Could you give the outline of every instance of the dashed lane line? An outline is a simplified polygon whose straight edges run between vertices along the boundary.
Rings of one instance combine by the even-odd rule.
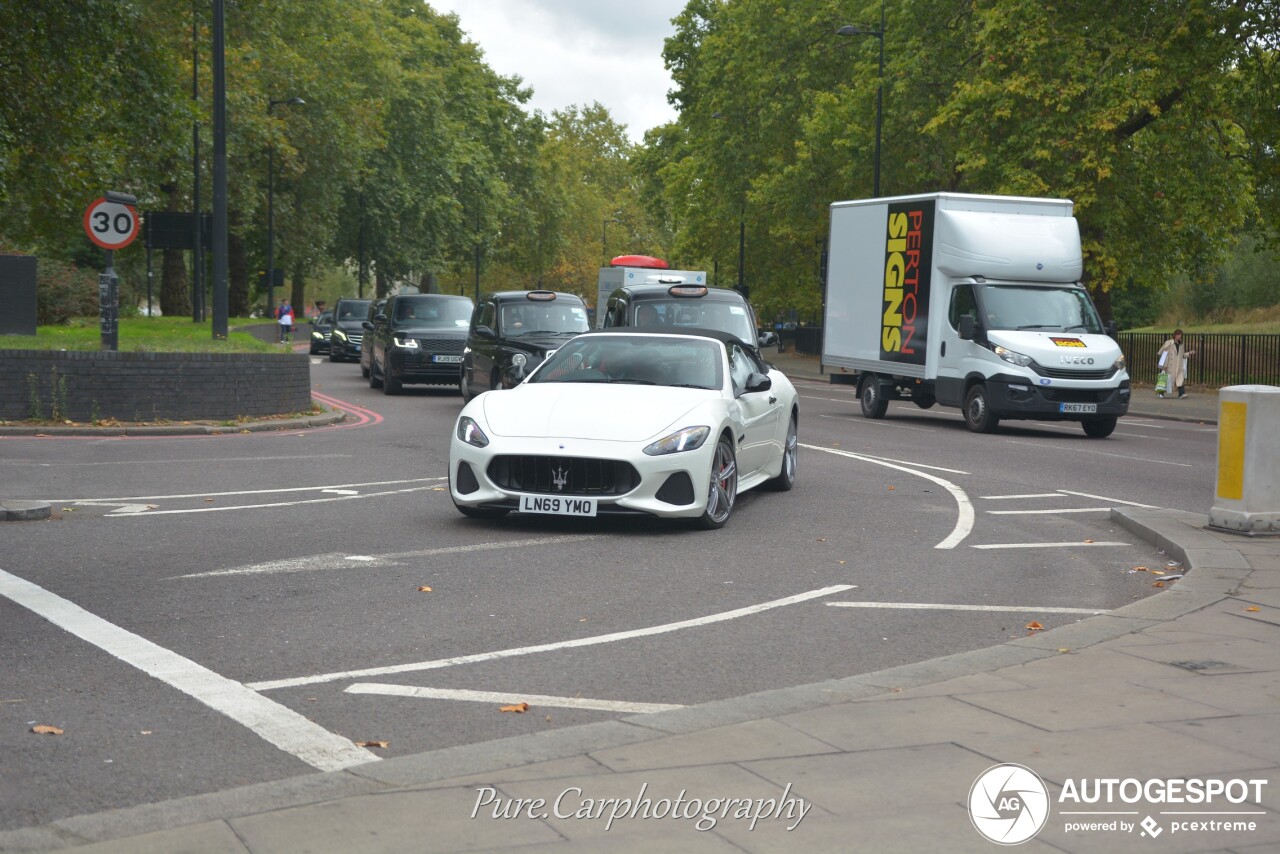
[[[1111,507],[1095,507],[1093,508],[1061,508],[1026,510],[990,510],[985,512],[991,515],[1051,515],[1064,514],[1110,512]]]
[[[533,707],[552,707],[641,714],[682,709],[684,705],[618,701],[515,693],[503,693],[468,690],[421,687],[379,683],[356,683],[346,688],[345,693],[382,695],[429,699],[439,699],[504,704],[527,703]]]
[[[1116,541],[1084,542],[1054,542],[987,544],[972,545],[971,548],[988,550],[1011,549],[1051,548],[1068,548],[1118,547],[1132,545],[1129,543]]]
[[[0,595],[26,608],[63,630],[103,650],[121,661],[174,688],[246,727],[259,737],[321,771],[337,771],[380,759],[348,740],[326,730],[296,712],[190,660],[107,621],[35,584],[0,569]]]
[[[435,660],[256,682],[246,686],[257,691],[263,691],[336,681],[445,668],[465,664],[480,663],[549,651],[591,646],[656,635],[728,621],[782,607],[808,601],[851,589],[855,586],[841,584],[827,587],[746,607],[687,620],[601,635]]]

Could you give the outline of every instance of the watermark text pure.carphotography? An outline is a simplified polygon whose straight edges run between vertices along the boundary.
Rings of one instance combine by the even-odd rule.
[[[580,786],[567,787],[550,798],[522,798],[508,796],[492,786],[478,786],[476,800],[471,813],[471,819],[546,819],[604,820],[606,830],[611,830],[616,822],[635,820],[669,820],[692,821],[697,831],[711,831],[720,821],[744,821],[752,831],[760,821],[783,819],[787,831],[795,830],[813,805],[791,794],[792,785],[788,782],[777,797],[735,797],[731,796],[691,797],[683,787],[672,796],[650,791],[648,783],[643,783],[634,795],[625,797],[594,797]]]

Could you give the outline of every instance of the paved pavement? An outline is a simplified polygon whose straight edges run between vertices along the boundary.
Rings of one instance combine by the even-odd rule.
[[[1113,509],[1112,521],[1163,551],[1169,563],[1151,577],[1168,588],[1130,606],[996,646],[873,673],[538,734],[399,757],[333,772],[64,820],[0,834],[0,852],[73,848],[80,852],[527,851],[638,852],[793,851],[956,852],[997,850],[987,834],[1009,842],[1029,836],[1022,851],[1275,852],[1280,843],[1280,538],[1242,536],[1209,530],[1203,515],[1170,510]],[[775,361],[799,377],[818,377],[816,361],[785,354]],[[1194,411],[1193,399],[1153,403]],[[1135,415],[1161,413],[1135,402]]]

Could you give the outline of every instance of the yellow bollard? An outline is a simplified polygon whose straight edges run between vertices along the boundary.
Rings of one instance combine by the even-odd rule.
[[[1218,462],[1214,504],[1209,514],[1209,526],[1239,533],[1280,533],[1280,428],[1280,387],[1257,385],[1222,387],[1219,395]]]

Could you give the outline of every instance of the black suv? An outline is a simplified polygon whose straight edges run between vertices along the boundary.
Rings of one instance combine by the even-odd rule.
[[[329,358],[331,362],[359,360],[364,330],[362,325],[366,318],[367,311],[371,300],[365,299],[339,298],[334,307],[334,325],[331,333]]]
[[[734,335],[750,347],[759,347],[757,322],[752,308],[738,291],[684,283],[680,280],[664,281],[660,279],[658,283],[629,285],[615,289],[609,297],[603,324],[604,328],[633,326],[656,327],[695,327],[722,331]]]
[[[329,352],[331,331],[333,326],[333,312],[326,310],[310,321],[311,330],[310,335],[310,346],[309,351],[312,356],[324,352]]]
[[[382,313],[386,303],[386,297],[371,302],[365,319],[368,325],[362,324],[367,332],[372,325],[376,317]],[[371,355],[372,347],[366,346],[361,348],[360,363],[361,375],[366,378],[370,377]]]
[[[369,383],[372,388],[382,388],[386,394],[396,394],[405,383],[452,385],[457,383],[473,304],[468,297],[437,294],[402,294],[388,298],[381,312],[366,324],[366,348],[369,352]]]
[[[468,401],[483,391],[514,387],[552,351],[589,328],[587,310],[581,297],[573,294],[543,290],[488,293],[482,297],[473,314],[462,360],[460,387],[463,398]]]

